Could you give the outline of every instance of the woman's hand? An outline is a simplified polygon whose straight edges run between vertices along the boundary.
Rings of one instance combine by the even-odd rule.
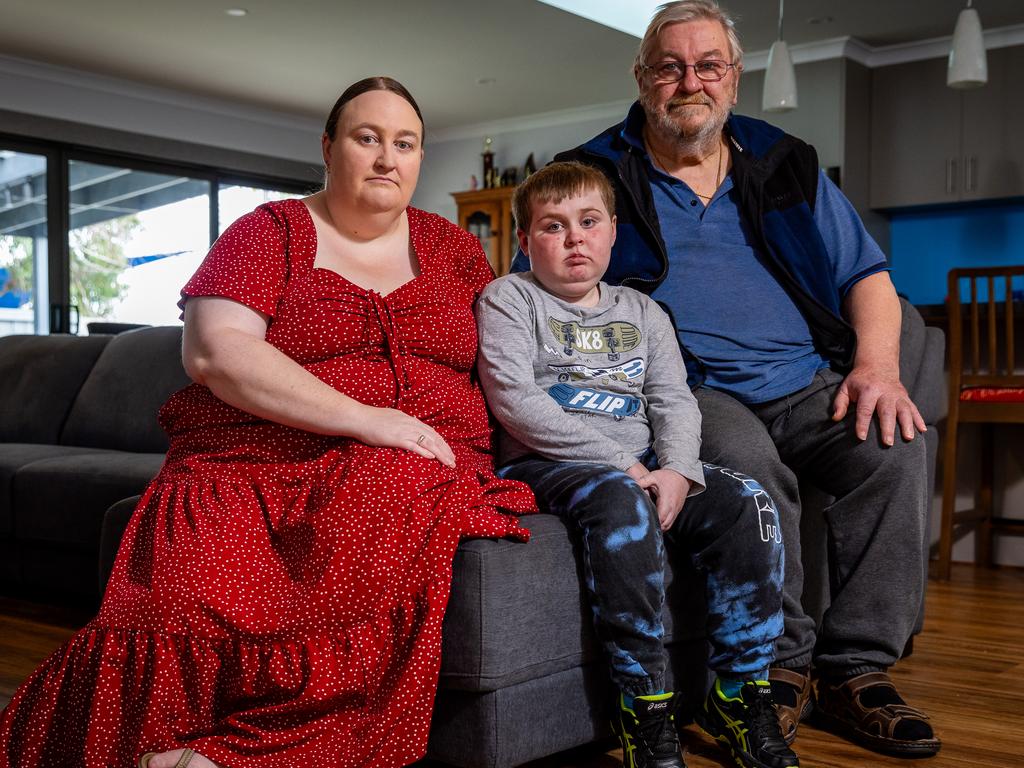
[[[662,532],[669,530],[682,510],[690,488],[691,482],[676,471],[669,469],[656,469],[638,479],[638,484],[650,494],[655,503]]]
[[[282,424],[320,434],[350,437],[373,446],[402,448],[454,468],[455,460],[452,450],[434,429],[401,411],[365,405],[334,389],[265,341],[269,318],[233,300],[219,297],[190,298],[186,303],[183,360],[187,372],[193,380],[208,387],[221,400],[254,415]]]
[[[410,451],[429,459],[435,459],[448,467],[455,467],[454,453],[443,438],[432,428],[419,420],[401,411],[394,409],[365,406],[366,411],[365,418],[359,418],[360,426],[351,433],[351,437],[372,446],[398,448]]]

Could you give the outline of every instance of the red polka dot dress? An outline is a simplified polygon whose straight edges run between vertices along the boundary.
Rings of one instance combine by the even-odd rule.
[[[527,486],[495,478],[489,453],[490,431],[483,398],[473,373],[477,339],[471,304],[492,275],[476,240],[441,217],[409,208],[407,214],[421,274],[386,296],[360,288],[334,272],[313,266],[317,233],[303,201],[267,203],[238,221],[221,237],[182,294],[227,296],[272,317],[266,340],[330,385],[367,405],[398,408],[433,426],[453,448],[458,466],[452,469],[404,450],[371,447],[347,438],[321,436],[262,420],[219,401],[205,386],[193,385],[171,396],[159,415],[172,440],[166,462],[139,502],[122,543],[99,615],[37,670],[18,691],[0,719],[0,767],[129,768],[141,753],[188,746],[226,768],[285,768],[406,765],[424,754],[440,663],[440,630],[449,592],[453,553],[465,536],[528,536],[509,513],[535,511]]]

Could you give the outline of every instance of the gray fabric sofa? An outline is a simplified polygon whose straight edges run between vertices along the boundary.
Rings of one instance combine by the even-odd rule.
[[[168,441],[156,422],[157,409],[168,396],[188,382],[180,362],[181,330],[169,328],[146,328],[114,336],[10,336],[0,338],[0,594],[54,602],[95,605],[99,591],[96,572],[101,526],[106,510],[117,501],[140,492],[160,468]]]
[[[463,542],[455,556],[452,594],[444,625],[442,670],[427,756],[446,763],[467,768],[505,768],[609,736],[606,715],[610,695],[581,588],[579,551],[572,537],[558,518],[542,514],[522,519],[533,535],[527,545],[509,541],[477,540]],[[671,558],[666,575],[668,596],[665,624],[671,686],[683,693],[689,707],[700,701],[707,683],[701,583],[684,559]],[[942,365],[944,344],[941,331],[925,328],[916,310],[905,307],[902,347],[903,377],[931,428],[927,434],[930,473],[934,473],[938,435],[934,426],[944,413]],[[806,603],[819,617],[828,602],[827,541],[817,513],[829,500],[813,488],[803,488],[806,505],[804,558],[807,571]],[[99,578],[104,584],[120,539],[138,497],[130,497],[112,505],[103,519]],[[179,370],[176,350],[165,359],[119,367],[120,374],[144,385],[155,367]],[[67,518],[84,489],[52,502],[68,506],[62,514],[47,513],[53,522]],[[149,331],[134,331],[109,342],[84,342],[110,345]],[[0,339],[0,373],[10,369],[3,367],[4,348]],[[99,524],[90,506],[89,525]],[[153,395],[153,415],[161,399]],[[116,408],[116,400],[107,399],[108,408]],[[150,474],[160,466],[156,455]],[[34,515],[47,511],[38,503]],[[88,369],[80,377],[91,378]]]

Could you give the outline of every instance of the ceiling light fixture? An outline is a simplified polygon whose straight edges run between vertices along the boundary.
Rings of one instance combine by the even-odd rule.
[[[779,0],[778,38],[770,48],[762,95],[762,110],[766,112],[781,112],[796,109],[798,105],[795,72],[792,60],[786,43],[783,39],[784,0]]]
[[[227,8],[224,12],[227,16],[231,17],[240,18],[248,15],[248,11],[243,8]]]
[[[972,7],[972,0],[968,0],[967,7],[960,12],[955,27],[948,61],[947,78],[947,86],[962,89],[981,87],[987,83],[987,59],[981,23],[977,10]]]

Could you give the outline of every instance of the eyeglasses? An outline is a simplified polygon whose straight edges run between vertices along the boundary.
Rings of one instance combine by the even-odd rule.
[[[687,68],[692,68],[696,77],[702,81],[709,82],[720,81],[726,76],[731,68],[735,68],[736,64],[716,59],[708,59],[689,64],[674,60],[668,60],[652,65],[643,65],[643,69],[652,71],[656,82],[662,83],[677,82],[684,78]]]

